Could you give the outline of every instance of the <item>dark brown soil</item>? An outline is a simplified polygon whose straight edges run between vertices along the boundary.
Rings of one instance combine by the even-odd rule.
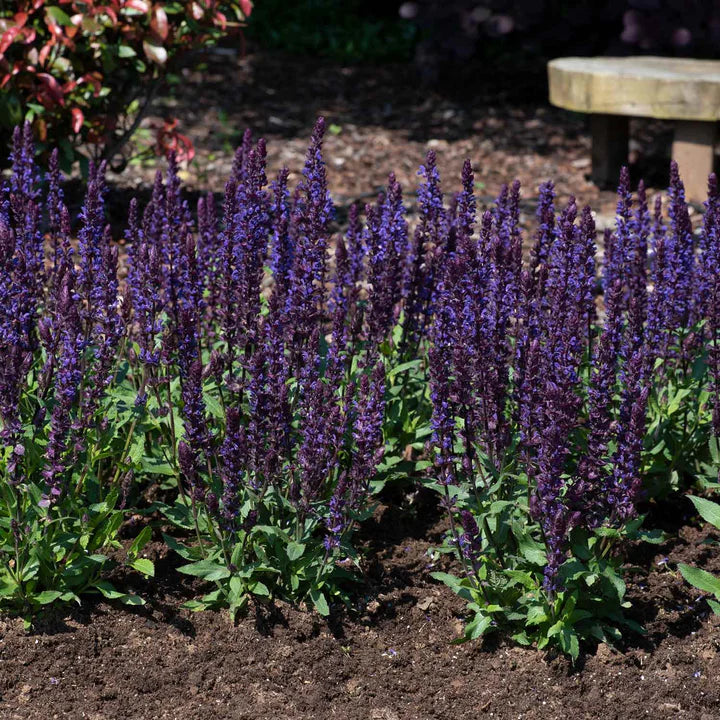
[[[636,617],[648,627],[647,637],[630,637],[622,653],[603,646],[583,654],[575,668],[564,658],[494,640],[460,645],[451,644],[462,632],[462,602],[430,578],[431,562],[427,548],[438,540],[445,526],[433,513],[406,505],[400,509],[382,508],[365,533],[369,554],[366,580],[358,606],[351,612],[337,609],[330,621],[288,605],[256,606],[234,626],[225,613],[191,614],[178,606],[200,590],[173,572],[174,560],[158,542],[149,549],[158,566],[158,577],[150,586],[128,576],[125,583],[149,599],[145,607],[135,611],[92,601],[73,611],[55,611],[40,619],[32,631],[25,632],[19,619],[0,623],[0,716],[5,720],[45,720],[49,718],[88,718],[92,720],[211,720],[329,718],[392,720],[469,718],[530,719],[572,718],[614,720],[643,717],[712,720],[720,717],[720,623],[674,569],[677,560],[699,563],[712,570],[720,570],[720,553],[701,543],[707,532],[687,526],[661,547],[636,549],[634,561],[642,564],[630,585]]]

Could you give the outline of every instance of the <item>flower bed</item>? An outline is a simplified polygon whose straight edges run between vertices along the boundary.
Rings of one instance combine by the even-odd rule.
[[[158,174],[149,205],[128,208],[126,280],[118,278],[118,251],[104,218],[104,166],[91,167],[85,203],[75,228],[65,207],[56,153],[44,181],[34,164],[30,128],[17,132],[0,221],[2,342],[6,362],[0,372],[4,483],[0,514],[3,606],[33,621],[41,607],[96,594],[136,606],[147,598],[114,581],[111,567],[120,564],[148,577],[156,571],[145,549],[153,534],[182,559],[177,571],[205,581],[204,591],[184,603],[191,610],[226,608],[237,618],[253,602],[305,603],[322,615],[357,602],[362,556],[352,538],[372,514],[379,495],[423,484],[447,512],[449,531],[430,554],[457,554],[457,563],[434,573],[468,603],[467,640],[496,631],[522,645],[555,646],[576,660],[582,647],[621,642],[622,632],[642,633],[625,594],[630,543],[661,543],[664,536],[643,522],[645,513],[679,493],[717,488],[718,291],[720,204],[713,177],[702,228],[694,233],[677,168],[672,166],[666,214],[660,198],[651,211],[641,185],[634,201],[626,174],[621,176],[616,230],[605,235],[603,262],[597,267],[593,214],[570,201],[558,214],[550,182],[541,188],[537,232],[528,262],[524,262],[517,182],[503,191],[492,209],[477,213],[471,164],[465,163],[460,193],[445,198],[432,151],[420,171],[418,218],[410,232],[399,184],[392,175],[377,202],[351,210],[347,229],[336,238],[322,155],[323,119],[316,124],[301,181],[291,189],[285,169],[269,184],[265,174],[265,144],[245,134],[219,211],[212,197],[201,198],[194,216],[183,197],[173,156],[165,178]],[[720,600],[715,578],[686,565],[683,575]],[[704,518],[713,521],[717,507],[703,497],[693,499]],[[129,516],[140,531],[123,546],[120,533]]]

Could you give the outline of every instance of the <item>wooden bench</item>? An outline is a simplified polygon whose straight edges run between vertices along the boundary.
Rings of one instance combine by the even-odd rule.
[[[564,109],[591,114],[592,148],[592,180],[602,187],[616,184],[620,167],[628,161],[628,116],[675,120],[675,133],[671,156],[678,162],[689,200],[701,201],[706,197],[707,177],[713,169],[716,122],[720,117],[720,61],[653,57],[632,57],[622,58],[602,57],[590,58],[568,57],[549,61],[548,68],[550,103]]]

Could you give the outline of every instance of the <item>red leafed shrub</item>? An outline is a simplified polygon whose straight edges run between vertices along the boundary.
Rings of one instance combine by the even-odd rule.
[[[182,53],[213,44],[223,37],[239,30],[252,8],[252,0],[177,0],[173,2],[146,0],[20,0],[10,9],[0,6],[0,133],[5,134],[24,119],[31,121],[38,141],[61,147],[63,164],[68,165],[75,159],[79,146],[86,146],[95,157],[113,158],[134,130],[151,102],[164,75]],[[161,153],[173,148],[179,155],[192,156],[192,143],[177,132],[175,120],[169,119],[158,129],[157,148]]]

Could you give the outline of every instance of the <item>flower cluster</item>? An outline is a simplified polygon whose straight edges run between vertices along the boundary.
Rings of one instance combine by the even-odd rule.
[[[84,202],[74,229],[64,199],[57,152],[51,156],[44,196],[28,126],[15,132],[11,172],[0,193],[0,346],[7,360],[0,368],[0,461],[7,489],[0,504],[0,552],[14,555],[0,579],[25,606],[36,589],[45,603],[90,589],[110,593],[100,573],[107,557],[98,550],[116,543],[123,510],[144,502],[142,490],[162,489],[153,506],[194,539],[186,546],[169,539],[187,562],[180,571],[217,583],[193,608],[228,606],[234,614],[255,594],[305,600],[327,614],[329,597],[339,597],[355,555],[352,530],[371,512],[372,489],[414,467],[438,493],[465,577],[444,579],[474,602],[473,634],[526,616],[518,641],[556,642],[573,655],[581,623],[585,636],[604,638],[621,616],[622,591],[612,540],[638,536],[644,500],[679,489],[706,470],[720,431],[720,195],[713,175],[701,229],[694,233],[677,166],[672,164],[667,204],[657,199],[652,211],[642,184],[634,197],[626,170],[620,177],[616,228],[605,233],[599,264],[593,215],[571,198],[558,210],[553,183],[541,185],[532,250],[525,262],[519,182],[503,187],[492,207],[479,212],[471,162],[463,164],[460,192],[446,199],[433,151],[420,169],[417,221],[410,223],[401,186],[393,174],[374,203],[349,208],[347,228],[339,234],[323,158],[324,119],[314,128],[300,182],[292,189],[287,168],[268,181],[266,144],[246,132],[236,154],[221,209],[212,196],[199,198],[195,214],[184,197],[175,155],[156,177],[148,204],[130,203],[121,259],[105,218],[105,165],[91,165]],[[127,555],[145,573],[136,544]]]
[[[541,186],[537,216],[538,228],[528,264],[523,267],[518,219],[519,187],[503,188],[493,209],[485,212],[477,223],[469,163],[463,170],[463,189],[453,209],[435,208],[436,216],[453,216],[449,234],[439,228],[428,243],[448,248],[435,293],[429,351],[433,462],[450,520],[452,537],[471,582],[484,599],[497,581],[487,566],[477,566],[482,553],[496,572],[520,572],[524,548],[535,542],[543,548],[542,591],[554,618],[569,583],[566,560],[578,561],[575,548],[581,537],[594,548],[596,532],[608,539],[639,525],[635,519],[648,489],[658,497],[670,487],[672,472],[682,473],[703,454],[710,427],[705,382],[714,396],[713,435],[718,429],[718,211],[717,181],[711,176],[703,228],[694,236],[676,163],[671,165],[667,221],[658,203],[652,220],[642,183],[634,200],[626,168],[620,176],[616,228],[604,235],[604,265],[596,267],[596,230],[589,207],[579,212],[573,197],[558,213],[552,183]],[[642,482],[649,466],[665,479],[659,488]],[[511,562],[513,542],[507,540],[507,527],[517,527],[514,545],[521,550]],[[526,517],[515,526],[509,503]],[[660,452],[679,460],[659,463]]]

